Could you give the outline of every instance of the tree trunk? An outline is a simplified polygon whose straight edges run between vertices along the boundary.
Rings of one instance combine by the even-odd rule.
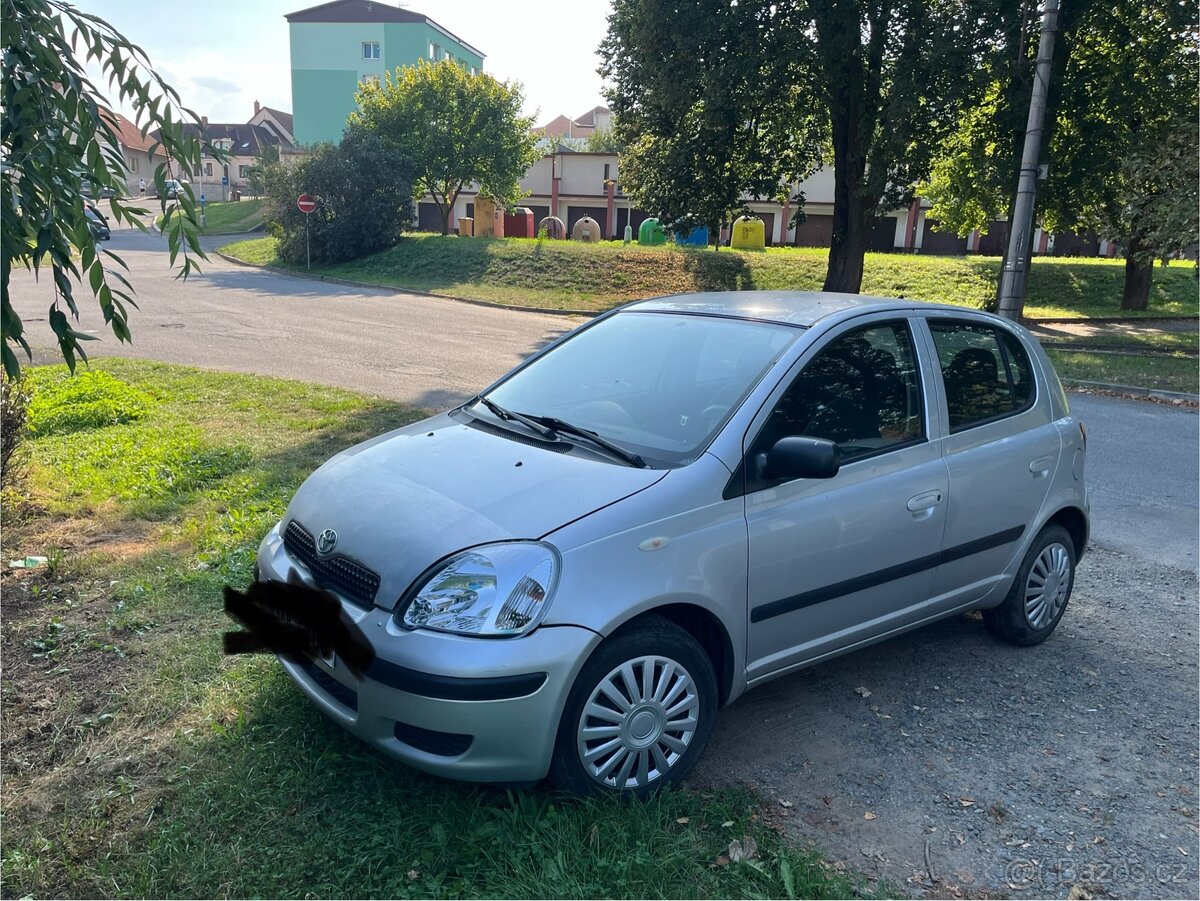
[[[1131,240],[1127,251],[1124,284],[1121,306],[1121,310],[1146,310],[1148,306],[1153,272],[1153,261],[1140,262],[1137,254],[1144,249],[1136,238]]]
[[[832,235],[824,291],[852,293],[857,294],[861,288],[865,254],[872,217],[866,207],[862,192],[865,174],[865,159],[856,144],[856,112],[849,108],[833,116],[834,169],[834,206],[832,216]]]
[[[452,206],[448,205],[443,209],[439,203],[439,212],[442,218],[442,229],[441,234],[446,237],[449,233],[449,223]]]

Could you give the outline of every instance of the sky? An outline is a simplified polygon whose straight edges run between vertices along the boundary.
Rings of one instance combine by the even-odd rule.
[[[104,18],[147,53],[158,72],[180,93],[183,104],[213,122],[240,123],[252,117],[254,101],[285,111],[292,111],[288,27],[283,15],[319,4],[323,0],[205,0],[195,3],[170,0],[75,0],[77,7]],[[484,71],[503,80],[517,80],[524,85],[526,115],[536,115],[536,124],[543,124],[561,113],[574,117],[604,102],[596,49],[605,34],[610,0],[402,0],[388,1],[426,15],[485,54]],[[127,116],[133,111],[118,107]]]

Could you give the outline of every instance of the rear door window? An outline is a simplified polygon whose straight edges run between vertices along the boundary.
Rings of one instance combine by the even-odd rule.
[[[1024,349],[1013,335],[985,324],[931,319],[929,323],[937,353],[945,390],[951,431],[955,432],[1018,412],[1030,406],[1035,398],[1030,363]]]

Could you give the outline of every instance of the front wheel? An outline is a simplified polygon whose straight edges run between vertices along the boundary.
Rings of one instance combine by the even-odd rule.
[[[697,640],[674,624],[657,616],[645,617],[609,638],[588,659],[572,688],[560,722],[549,779],[562,789],[579,794],[604,793],[644,796],[655,790],[678,783],[694,768],[712,732],[717,701],[716,679],[711,661]]]
[[[983,612],[985,625],[997,637],[1016,645],[1029,646],[1041,643],[1052,633],[1065,612],[1073,586],[1076,561],[1076,554],[1073,539],[1063,527],[1052,523],[1044,528],[1029,549],[1006,598],[999,606]]]

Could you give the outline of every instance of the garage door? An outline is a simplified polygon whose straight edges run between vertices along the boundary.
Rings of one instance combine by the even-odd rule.
[[[441,215],[434,203],[422,202],[418,206],[418,230],[423,231],[428,231],[440,233],[442,228],[442,220]]]
[[[832,215],[810,215],[795,228],[793,241],[796,246],[817,247],[830,247],[832,238]]]

